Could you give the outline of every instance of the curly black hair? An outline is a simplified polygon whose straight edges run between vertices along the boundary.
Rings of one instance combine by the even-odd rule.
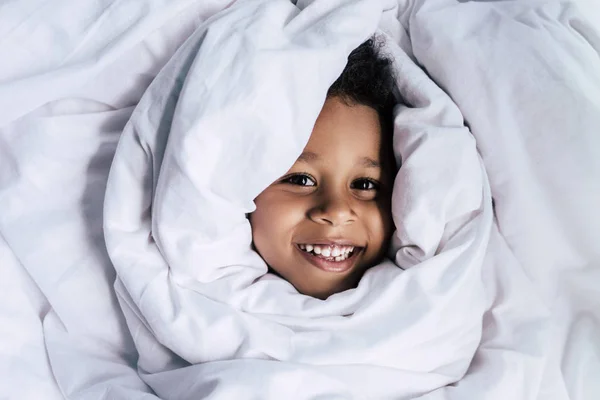
[[[349,105],[358,104],[369,106],[378,112],[382,129],[387,131],[392,128],[393,114],[393,109],[395,102],[393,91],[395,83],[392,67],[392,60],[380,54],[380,46],[375,38],[370,38],[352,51],[348,57],[348,62],[339,78],[330,86],[326,97],[338,97]]]

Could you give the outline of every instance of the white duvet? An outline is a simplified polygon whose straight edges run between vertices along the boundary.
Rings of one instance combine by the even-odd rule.
[[[342,1],[287,2],[283,1],[189,2],[112,3],[110,9],[81,5],[70,13],[81,16],[68,32],[49,22],[33,31],[35,16],[24,4],[0,10],[0,19],[11,33],[0,45],[0,54],[14,55],[0,70],[0,265],[6,278],[2,282],[2,333],[0,394],[13,398],[266,398],[593,399],[600,396],[600,296],[598,292],[600,253],[600,165],[600,77],[599,38],[593,6],[566,2]],[[328,87],[342,70],[348,53],[378,29],[395,64],[398,88],[408,106],[396,109],[394,151],[404,161],[395,181],[393,207],[396,230],[389,260],[368,271],[357,288],[322,301],[300,295],[285,281],[266,273],[266,265],[250,248],[250,229],[244,214],[253,210],[252,198],[290,166],[305,145]],[[41,62],[31,62],[48,49],[39,44],[45,31],[64,43]],[[47,21],[65,21],[59,5]],[[138,102],[138,98],[168,59],[167,63]],[[112,288],[115,267],[118,305]],[[29,11],[29,22],[15,23]]]

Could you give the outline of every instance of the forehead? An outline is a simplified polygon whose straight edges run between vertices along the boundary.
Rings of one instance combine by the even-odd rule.
[[[366,157],[380,159],[380,150],[382,139],[379,115],[375,109],[361,104],[348,105],[338,98],[328,98],[316,122],[305,151],[323,156],[334,155],[341,152],[348,157]]]

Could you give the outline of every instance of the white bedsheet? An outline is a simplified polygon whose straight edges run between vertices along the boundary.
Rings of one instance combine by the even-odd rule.
[[[598,33],[593,5],[587,2],[584,15],[571,2],[462,2],[430,0],[398,4],[401,24],[394,24],[395,10],[386,12],[382,27],[398,41],[452,97],[472,129],[489,176],[500,234],[493,228],[483,270],[489,311],[483,315],[483,337],[467,375],[456,385],[427,394],[432,398],[489,398],[592,399],[600,396],[597,377],[600,372],[600,297],[595,286],[599,276],[599,214],[594,205],[599,204],[598,131],[600,115]],[[16,398],[142,398],[149,390],[133,370],[137,358],[110,289],[114,275],[104,249],[100,224],[102,199],[108,170],[121,129],[151,78],[199,22],[227,3],[147,2],[116,2],[73,9],[71,2],[54,2],[52,7],[33,12],[27,1],[0,8],[0,26],[3,31],[0,53],[4,61],[0,69],[0,232],[3,238],[0,265],[6,279],[2,283],[0,376],[0,395]],[[51,50],[44,40],[50,34],[63,47]]]

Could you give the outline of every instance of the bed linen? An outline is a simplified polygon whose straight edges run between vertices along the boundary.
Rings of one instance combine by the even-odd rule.
[[[593,398],[597,394],[598,348],[598,295],[594,288],[598,272],[594,200],[598,198],[597,129],[598,124],[597,35],[589,13],[583,17],[576,4],[565,2],[465,2],[433,1],[395,4],[387,10],[380,26],[411,56],[420,62],[443,89],[450,93],[471,128],[490,178],[499,230],[492,226],[487,254],[482,262],[486,299],[484,303],[482,340],[465,375],[458,384],[425,394],[431,398]],[[137,20],[144,28],[125,38],[131,40],[94,72],[85,63],[69,67],[84,71],[71,76],[77,84],[64,79],[68,64],[48,65],[48,71],[29,71],[21,64],[22,76],[6,75],[0,95],[5,106],[2,134],[2,211],[0,230],[4,238],[2,266],[16,284],[5,284],[3,314],[11,335],[2,349],[9,383],[1,390],[11,398],[59,398],[130,398],[154,396],[135,373],[136,354],[109,286],[113,276],[101,242],[99,200],[119,134],[139,97],[154,74],[202,18],[202,7],[182,13],[176,20],[187,20],[189,30],[163,20],[156,2],[154,26],[150,17]],[[150,33],[161,22],[170,27],[173,43],[158,56],[147,48],[169,37],[169,28]],[[560,108],[564,118],[539,118],[543,111]],[[531,30],[507,40],[513,23]],[[32,305],[28,314],[14,303],[20,298]],[[551,57],[560,50],[576,52],[576,56]],[[120,83],[123,74],[130,74],[131,88]],[[450,104],[442,94],[434,104]],[[533,99],[512,104],[511,99]],[[457,25],[440,22],[456,19]],[[57,188],[71,187],[58,195]],[[393,24],[397,15],[403,24]],[[494,55],[496,63],[485,64]]]
[[[394,54],[402,93],[413,108],[399,110],[394,148],[404,164],[396,178],[393,212],[397,228],[392,251],[397,266],[387,260],[366,272],[357,288],[321,300],[300,294],[287,282],[267,272],[266,263],[252,250],[250,226],[245,214],[254,211],[253,198],[290,168],[305,146],[329,88],[343,69],[349,52],[375,32],[385,2],[313,2],[300,12],[291,2],[239,2],[213,18],[191,35],[146,91],[123,132],[110,170],[104,208],[104,230],[108,252],[117,272],[116,290],[140,356],[138,364],[143,379],[162,398],[408,398],[419,396],[459,380],[465,372],[481,338],[481,320],[485,304],[481,270],[492,221],[491,197],[473,138],[463,126],[460,113],[403,53]]]

